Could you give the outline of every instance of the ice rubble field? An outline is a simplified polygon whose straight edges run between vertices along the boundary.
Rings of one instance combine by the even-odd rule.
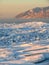
[[[0,64],[3,65],[19,65],[17,64],[24,65],[49,65],[49,23],[39,22],[26,22],[28,23],[16,24],[15,23],[11,24],[13,23],[9,24],[6,23],[2,24],[0,22]]]

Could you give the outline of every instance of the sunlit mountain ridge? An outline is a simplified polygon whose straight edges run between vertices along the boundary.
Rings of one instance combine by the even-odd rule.
[[[37,7],[27,11],[19,14],[15,17],[17,18],[27,19],[32,18],[49,18],[49,6],[47,7]]]

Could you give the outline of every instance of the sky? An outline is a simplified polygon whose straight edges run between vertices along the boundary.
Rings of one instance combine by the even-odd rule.
[[[42,7],[49,6],[49,0],[0,0],[0,18],[12,18],[16,16],[18,14],[22,12],[26,11],[35,7]]]

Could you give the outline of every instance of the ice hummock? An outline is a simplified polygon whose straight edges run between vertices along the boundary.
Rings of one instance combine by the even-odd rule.
[[[19,64],[23,65],[24,64],[25,65],[30,64],[37,65],[35,64],[39,65],[37,64],[42,65],[46,64],[47,65],[47,64],[49,61],[49,23],[39,22],[28,22],[26,23],[17,24],[13,23],[9,24],[8,23],[0,24],[0,64]]]

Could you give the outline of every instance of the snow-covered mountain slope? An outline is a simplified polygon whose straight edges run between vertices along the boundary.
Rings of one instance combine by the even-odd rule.
[[[19,19],[23,18],[22,19],[24,18],[26,19],[33,18],[49,18],[49,6],[45,7],[37,7],[29,10],[25,12],[21,13],[16,16],[16,18],[21,18]]]
[[[1,24],[0,22],[0,64],[2,65],[5,64],[3,65],[8,64],[12,64],[10,65],[14,64],[19,65],[17,64],[26,65],[48,65],[49,63],[49,23],[39,22],[29,22],[25,23],[17,24],[13,23],[9,24],[7,23]]]

